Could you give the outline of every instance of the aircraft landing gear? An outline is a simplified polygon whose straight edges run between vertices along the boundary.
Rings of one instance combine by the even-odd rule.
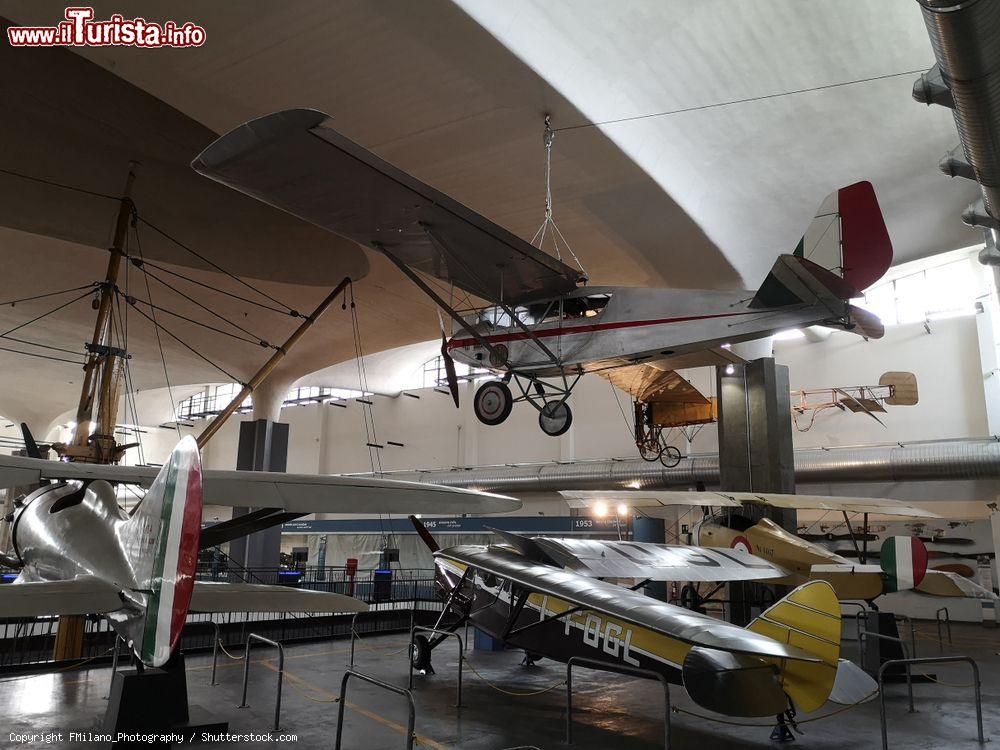
[[[410,656],[414,670],[420,671],[426,674],[433,674],[435,673],[431,664],[431,657],[432,649],[429,641],[427,637],[423,635],[415,635],[410,650]]]
[[[474,410],[477,417],[482,423],[492,426],[499,425],[507,419],[511,412],[514,400],[510,389],[506,383],[498,380],[485,383],[477,390],[474,400]]]
[[[566,401],[551,401],[544,404],[540,410],[538,419],[541,430],[546,434],[553,437],[562,435],[569,429],[572,423],[572,411]]]

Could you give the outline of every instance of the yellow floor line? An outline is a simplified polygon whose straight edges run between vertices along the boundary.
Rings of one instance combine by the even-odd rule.
[[[383,717],[359,706],[349,701],[345,701],[345,707],[357,713],[367,717],[397,732],[405,737],[406,733],[406,727]],[[298,685],[330,698],[335,698],[339,696],[285,670],[284,676]],[[414,738],[415,744],[439,750],[449,750],[448,747],[421,735],[415,733]],[[269,662],[265,662],[265,667],[277,673],[277,667]]]

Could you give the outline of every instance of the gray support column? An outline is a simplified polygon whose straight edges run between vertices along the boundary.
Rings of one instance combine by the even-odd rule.
[[[241,422],[236,469],[251,471],[268,471],[285,472],[287,467],[288,435],[289,428],[288,424],[272,422],[264,419]],[[280,526],[276,526],[230,541],[230,556],[239,563],[248,568],[277,568],[279,564],[281,535]],[[248,513],[256,508],[238,507],[233,512],[234,517]]]
[[[665,524],[664,519],[635,515],[633,523],[633,540],[637,542],[647,542],[659,544],[665,544]],[[666,582],[658,581],[649,583],[645,587],[646,595],[665,602],[669,600]]]
[[[775,363],[774,358],[761,358],[744,364],[718,368],[720,488],[725,491],[748,491],[794,494],[795,486],[788,368]],[[730,584],[731,619],[734,623],[744,625],[752,619],[751,602],[760,601],[764,588],[775,588],[749,584]],[[794,511],[752,506],[735,511],[756,521],[767,516],[789,531],[796,531],[796,515]]]

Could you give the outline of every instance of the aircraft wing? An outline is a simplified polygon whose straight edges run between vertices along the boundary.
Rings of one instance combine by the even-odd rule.
[[[530,298],[554,297],[573,290],[584,275],[458,202],[381,159],[333,130],[332,118],[314,109],[290,109],[257,118],[227,133],[206,148],[191,165],[199,173],[321,227],[390,256],[403,265],[445,281],[483,299],[513,303]]]
[[[647,597],[642,592],[630,590],[614,584],[527,560],[522,556],[494,547],[464,545],[436,552],[435,557],[443,557],[512,582],[518,587],[559,599],[577,606],[604,614],[634,625],[667,634],[672,638],[692,645],[736,653],[783,658],[807,662],[821,662],[820,658],[799,647],[774,640],[725,622]]]
[[[624,541],[612,541],[565,538],[536,537],[528,538],[504,532],[493,532],[527,556],[537,549],[547,559],[569,571],[593,578],[626,578],[662,581],[689,581],[712,582],[762,580],[782,578],[788,575],[788,571],[765,560],[740,550],[726,550],[680,545],[669,545]],[[529,550],[518,543],[522,541],[533,548]]]
[[[50,615],[78,615],[107,613],[121,608],[123,604],[117,586],[92,576],[85,576],[63,581],[20,582],[0,585],[0,611],[3,617],[34,617]]]
[[[262,612],[329,613],[350,613],[368,611],[368,605],[359,599],[336,593],[295,588],[288,586],[239,583],[223,583],[195,581],[189,611],[206,613]]]
[[[613,491],[587,491],[571,490],[559,492],[572,507],[587,507],[599,501],[610,502],[624,502],[637,507],[676,506],[687,506],[738,507],[744,504],[752,504],[791,509],[810,509],[854,513],[865,513],[916,518],[938,518],[938,514],[910,505],[903,501],[881,498],[863,498],[781,494],[775,493],[660,491],[619,490]]]
[[[351,513],[434,513],[447,514],[504,512],[519,509],[521,502],[505,496],[428,484],[342,475],[314,475],[267,472],[203,470],[204,504],[261,507],[302,514],[318,512]],[[97,480],[151,486],[159,467],[136,467],[64,462],[13,456],[0,456],[0,488],[37,484],[43,479],[68,480]]]
[[[998,600],[997,595],[984,587],[954,572],[934,570],[927,570],[923,580],[915,589],[918,593],[946,597],[961,597]]]
[[[654,363],[644,363],[617,368],[595,371],[599,375],[608,380],[619,389],[630,394],[633,398],[644,403],[685,403],[706,404],[710,402],[693,385],[675,371],[668,369],[661,369]]]

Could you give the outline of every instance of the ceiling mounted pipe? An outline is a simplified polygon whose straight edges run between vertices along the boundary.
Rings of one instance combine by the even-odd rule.
[[[1000,4],[994,0],[918,0],[933,49],[937,64],[914,85],[914,98],[928,104],[934,103],[951,106],[967,162],[971,165],[982,190],[986,212],[995,219],[1000,219]],[[939,90],[942,83],[951,92],[949,97]]]
[[[601,490],[693,487],[699,483],[712,488],[719,483],[718,455],[697,455],[683,459],[676,467],[671,468],[637,459],[590,461],[390,473],[385,476],[396,479],[512,494],[577,489]],[[804,484],[831,483],[1000,479],[1000,442],[989,439],[865,447],[799,450],[795,452],[796,481]]]

